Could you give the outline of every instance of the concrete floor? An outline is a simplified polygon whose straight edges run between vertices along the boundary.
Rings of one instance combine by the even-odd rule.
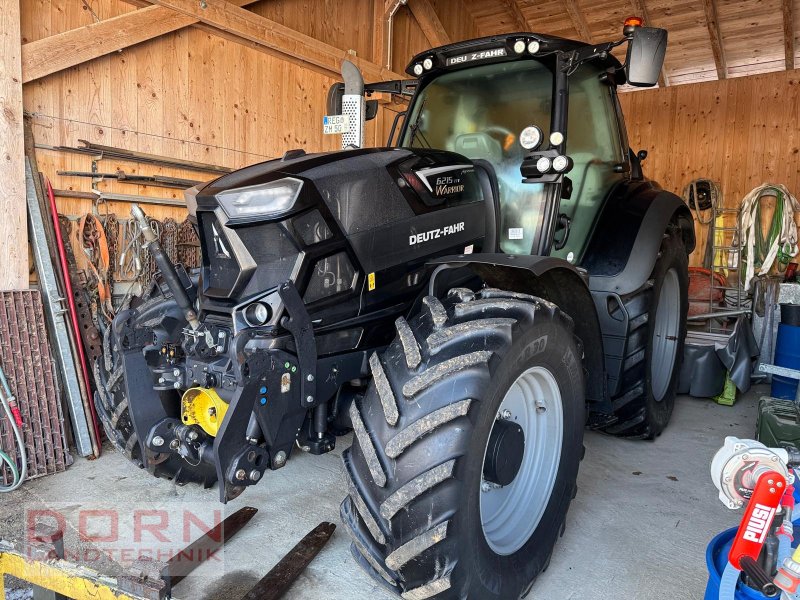
[[[707,543],[717,532],[736,524],[740,515],[723,507],[710,480],[708,465],[726,435],[753,436],[757,399],[764,390],[752,390],[729,408],[704,400],[679,397],[670,427],[656,442],[626,441],[587,431],[586,456],[580,470],[578,495],[569,512],[565,537],[558,543],[549,569],[541,575],[528,598],[536,600],[636,598],[640,600],[669,598],[673,600],[702,598],[706,577],[704,554]],[[297,452],[283,470],[267,473],[266,480],[227,506],[232,510],[250,504],[260,511],[224,551],[224,568],[206,563],[175,588],[177,597],[208,600],[234,599],[240,597],[310,530],[324,519],[338,523],[338,507],[346,489],[339,455],[350,439],[343,439],[334,453],[317,458]],[[91,508],[113,506],[168,508],[183,504],[214,508],[217,489],[204,491],[192,486],[177,487],[134,468],[119,454],[110,450],[96,461],[77,460],[67,472],[26,483],[19,491],[0,496],[0,537],[18,539],[23,535],[26,509],[53,506],[64,508],[70,528],[75,526],[77,508],[90,503]],[[380,600],[395,598],[363,573],[350,557],[348,536],[339,528],[329,544],[296,583],[286,598],[296,600],[314,597]],[[81,546],[74,528],[67,533],[66,547]],[[102,567],[112,571],[116,565],[108,563]]]

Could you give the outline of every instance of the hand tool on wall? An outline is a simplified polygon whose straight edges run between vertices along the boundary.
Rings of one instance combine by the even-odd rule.
[[[71,171],[60,170],[56,173],[61,176],[90,178],[100,180],[108,179],[125,183],[158,187],[181,189],[186,189],[203,182],[196,180],[187,179],[157,175],[147,176],[127,173],[122,170],[118,170],[114,173]]]

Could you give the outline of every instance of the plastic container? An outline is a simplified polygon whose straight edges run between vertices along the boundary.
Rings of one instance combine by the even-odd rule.
[[[775,344],[774,365],[795,369],[800,369],[800,327],[781,323],[778,327],[778,331]],[[773,375],[770,396],[778,398],[793,400],[795,399],[798,382],[796,379]]]
[[[781,318],[780,322],[783,324],[799,327],[800,325],[800,304],[795,304],[781,303],[780,306]]]
[[[738,527],[733,527],[718,534],[709,544],[706,551],[706,560],[709,577],[703,600],[719,600],[719,586],[722,573],[727,563],[728,554]],[[737,588],[735,600],[769,600],[766,596],[740,583]],[[800,527],[800,519],[793,521],[795,528]],[[793,548],[797,546],[799,535],[792,543]]]

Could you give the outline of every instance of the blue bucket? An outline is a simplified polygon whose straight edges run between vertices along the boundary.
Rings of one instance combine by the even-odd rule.
[[[709,578],[705,592],[704,600],[719,600],[719,587],[722,573],[728,562],[728,554],[738,527],[734,527],[722,532],[712,539],[707,548],[706,555],[706,562],[709,573]],[[740,583],[737,586],[735,600],[767,600],[766,596]],[[793,521],[796,532],[800,533],[800,519]],[[792,545],[794,549],[798,544],[800,535],[796,535]],[[797,509],[800,510],[800,504]]]
[[[778,327],[778,332],[776,338],[774,356],[774,365],[795,369],[800,369],[800,327],[782,323]],[[773,375],[770,395],[773,397],[791,400],[795,399],[798,381],[791,378]]]

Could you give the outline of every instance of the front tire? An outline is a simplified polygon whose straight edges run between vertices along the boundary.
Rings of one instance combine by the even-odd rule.
[[[371,356],[373,380],[364,399],[355,401],[350,411],[356,440],[343,455],[350,491],[341,508],[343,520],[352,537],[352,554],[374,577],[408,599],[439,598],[511,599],[521,597],[548,563],[557,538],[563,533],[567,510],[575,492],[585,418],[584,382],[579,343],[573,335],[571,320],[548,302],[529,296],[488,289],[476,294],[462,289],[451,291],[444,303],[432,297],[425,298],[422,313],[409,321],[397,319],[398,335],[382,356]],[[493,431],[519,425],[524,434],[523,457],[518,461],[519,437],[500,445]],[[498,470],[508,475],[509,463],[520,462],[511,482],[497,488]],[[486,501],[501,494],[505,495],[501,502]],[[525,404],[535,403],[526,413]]]

